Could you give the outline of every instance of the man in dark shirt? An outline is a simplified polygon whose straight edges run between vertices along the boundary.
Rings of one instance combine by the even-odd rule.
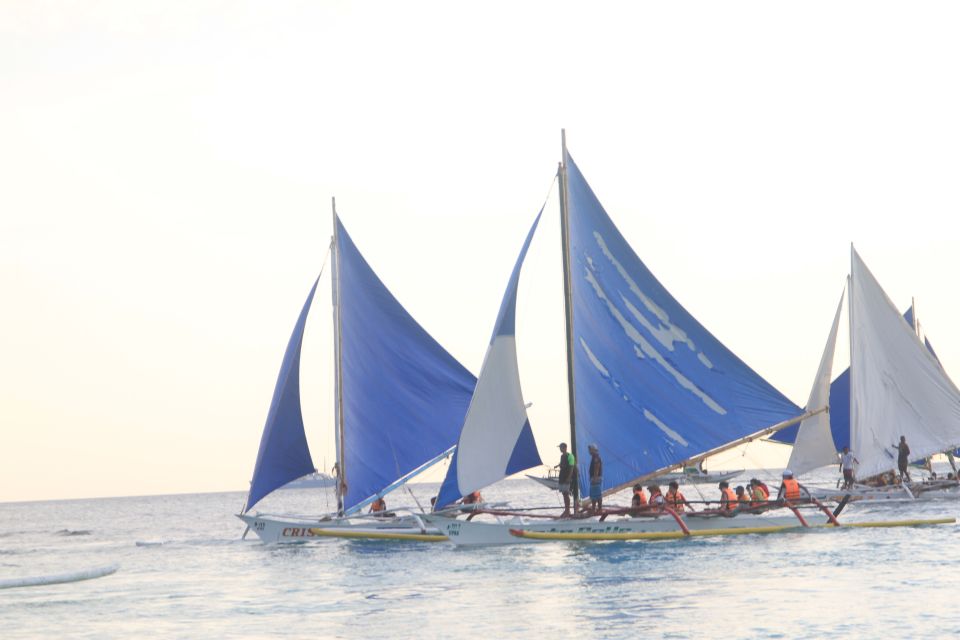
[[[591,458],[589,468],[591,509],[595,511],[602,511],[602,461],[596,444],[591,444],[588,448]]]
[[[893,448],[898,450],[898,467],[901,478],[901,480],[911,480],[908,471],[910,449],[905,440],[905,436],[901,435],[899,444],[892,445]]]
[[[558,491],[562,493],[564,504],[564,510],[561,517],[570,517],[570,497],[571,483],[575,466],[575,460],[573,454],[567,452],[567,444],[562,442],[559,446],[561,453],[561,457],[559,465],[558,486]]]

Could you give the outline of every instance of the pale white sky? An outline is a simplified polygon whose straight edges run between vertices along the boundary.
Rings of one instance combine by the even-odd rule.
[[[622,232],[661,281],[716,336],[799,405],[805,403],[848,266],[851,240],[901,310],[915,295],[922,322],[948,371],[960,371],[957,214],[960,159],[959,8],[955,3],[811,2],[562,3],[90,2],[13,1],[0,4],[0,482],[0,501],[242,489],[249,479],[283,350],[329,240],[331,195],[360,250],[408,310],[467,367],[477,373],[512,262],[557,169],[562,126],[574,157]],[[552,462],[566,426],[559,242],[554,194],[521,280],[517,339],[525,394],[544,458]],[[329,280],[325,276],[304,349],[305,413],[316,464],[332,462]]]

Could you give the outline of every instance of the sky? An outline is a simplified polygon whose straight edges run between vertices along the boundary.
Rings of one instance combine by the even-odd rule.
[[[567,429],[559,228],[554,181],[564,127],[570,152],[625,238],[673,295],[721,341],[798,405],[806,401],[849,266],[851,242],[901,311],[915,298],[919,318],[948,372],[960,372],[960,304],[957,300],[960,140],[959,7],[950,2],[522,3],[18,1],[0,3],[0,475],[0,501],[237,490],[247,487],[284,349],[308,289],[320,271],[331,234],[331,198],[357,246],[405,308],[466,367],[477,374],[508,276],[527,229],[546,198],[547,208],[521,276],[517,331],[521,378],[541,456],[551,462]],[[316,464],[328,469],[333,459],[329,273],[324,273],[304,345],[302,390],[308,435]],[[760,463],[783,455],[760,452]]]

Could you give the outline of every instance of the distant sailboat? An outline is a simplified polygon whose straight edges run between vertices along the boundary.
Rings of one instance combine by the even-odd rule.
[[[355,517],[363,508],[451,454],[477,380],[447,352],[407,313],[367,264],[334,211],[333,267],[334,331],[336,370],[335,432],[338,478],[338,512],[309,518],[248,513],[264,496],[289,482],[314,471],[301,415],[299,374],[300,354],[306,320],[317,287],[314,283],[289,342],[262,437],[248,499],[240,517],[264,541],[295,541],[323,535],[330,528],[378,529],[414,528],[428,534],[417,517],[364,519]]]
[[[893,446],[903,434],[910,447],[912,458],[921,458],[954,449],[960,441],[960,392],[948,376],[926,340],[917,336],[912,307],[902,318],[857,252],[851,247],[850,304],[850,364],[849,372],[850,446],[859,462],[856,474],[863,479],[896,469],[896,461]],[[799,474],[838,461],[829,423],[822,422],[816,425],[801,425],[789,466]],[[883,488],[876,491],[861,486],[852,492],[855,497],[881,499],[913,499],[913,492],[898,488]],[[955,481],[944,495],[942,485],[910,485],[914,490],[933,489],[942,497],[960,497]],[[836,495],[838,491],[820,490],[819,495]],[[835,339],[839,308],[831,337]],[[834,344],[827,342],[831,360]]]

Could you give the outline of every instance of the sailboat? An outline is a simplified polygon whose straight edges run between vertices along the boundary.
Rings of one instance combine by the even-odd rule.
[[[332,535],[443,540],[412,512],[391,517],[373,517],[362,514],[363,509],[452,454],[477,380],[424,330],[398,302],[366,262],[339,219],[334,202],[332,252],[334,322],[336,485],[338,511],[309,517],[251,513],[251,509],[267,495],[291,481],[315,470],[306,438],[300,402],[300,356],[307,316],[318,284],[312,286],[288,344],[261,439],[249,493],[239,518],[265,542],[293,542]]]
[[[919,336],[912,306],[908,317],[901,316],[855,249],[851,246],[851,271],[849,279],[850,351],[850,446],[859,462],[857,473],[860,477],[870,477],[894,470],[896,466],[895,445],[903,435],[915,459],[955,449],[960,440],[960,391],[946,373],[927,340]],[[836,450],[828,422],[813,425],[801,424],[789,466],[799,473],[836,462]],[[888,501],[913,500],[919,493],[927,497],[960,497],[957,482],[941,483],[908,483],[901,486],[873,488],[859,485],[850,494],[857,498]],[[838,498],[837,490],[818,490],[817,495]],[[828,344],[831,360],[833,346]]]
[[[587,443],[595,443],[604,455],[606,495],[658,476],[825,412],[825,405],[801,410],[754,372],[707,331],[668,293],[631,249],[607,215],[564,145],[559,175],[565,283],[568,379],[572,449],[582,451]],[[457,545],[504,544],[550,539],[637,539],[718,533],[741,533],[837,523],[833,514],[821,506],[805,517],[794,507],[790,515],[746,514],[723,518],[719,528],[715,519],[666,511],[651,517],[606,514],[585,518],[565,519],[537,516],[523,510],[474,512],[466,518],[425,516]],[[526,429],[525,415],[516,410],[507,420],[479,421],[465,425],[450,472],[458,477],[444,486],[460,489],[437,501],[440,505],[508,475],[517,468],[503,464],[504,452],[483,479],[466,484],[455,467],[480,466],[494,442],[506,453]],[[515,409],[523,404],[514,367],[499,377],[504,388],[498,390]],[[485,363],[473,402],[486,406],[494,403],[488,398],[479,401],[487,367]],[[519,260],[503,305],[512,308]],[[511,438],[491,431],[500,422],[512,425]],[[586,464],[578,459],[581,484],[586,478]],[[493,342],[486,362],[492,362]],[[501,357],[499,371],[507,370]]]

